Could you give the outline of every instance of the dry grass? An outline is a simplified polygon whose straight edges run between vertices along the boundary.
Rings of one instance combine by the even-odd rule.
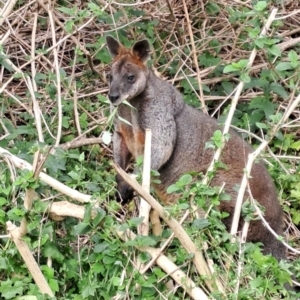
[[[101,107],[93,111],[89,110],[86,104],[98,101],[96,95],[106,95],[107,89],[105,74],[108,65],[98,54],[106,45],[99,43],[100,38],[123,27],[129,40],[136,40],[144,36],[135,27],[136,23],[148,20],[158,20],[153,38],[156,42],[153,64],[161,75],[176,84],[187,76],[196,78],[198,82],[213,87],[226,79],[238,85],[238,79],[233,75],[223,74],[215,77],[216,66],[199,69],[194,58],[205,51],[216,54],[213,44],[219,44],[218,56],[222,65],[249,58],[250,52],[242,45],[250,41],[240,39],[241,33],[244,25],[237,22],[233,25],[229,20],[228,7],[241,9],[251,5],[238,0],[222,1],[214,1],[223,9],[215,16],[207,15],[204,8],[210,1],[187,0],[183,1],[161,0],[157,1],[151,0],[130,4],[133,9],[143,10],[145,15],[137,17],[127,14],[128,4],[118,4],[115,0],[110,3],[102,0],[98,1],[99,6],[108,16],[118,12],[123,15],[117,20],[113,17],[110,21],[104,22],[91,15],[79,18],[78,13],[87,7],[87,1],[76,1],[68,6],[77,10],[76,17],[69,16],[59,10],[59,5],[54,1],[49,2],[40,0],[26,3],[19,6],[15,5],[12,11],[2,20],[1,31],[2,61],[6,63],[1,65],[0,73],[2,100],[2,109],[0,113],[1,129],[4,134],[0,139],[11,133],[5,124],[8,120],[15,127],[26,123],[22,113],[27,112],[35,119],[40,142],[47,130],[53,136],[54,144],[59,145],[62,139],[70,134],[70,130],[65,130],[52,132],[53,128],[61,129],[62,101],[74,102],[74,121],[70,120],[71,124],[77,128],[77,137],[85,137],[95,127],[107,121]],[[289,0],[278,6],[277,18],[283,18],[283,24],[277,32],[271,33],[282,39],[278,45],[283,52],[287,52],[300,42],[300,5],[297,1]],[[224,96],[205,94],[201,89],[196,92],[201,102],[216,101],[214,105],[210,104],[215,114],[231,99]],[[252,76],[259,74],[263,68],[274,68],[267,58],[267,53],[262,49],[258,53],[250,70]],[[290,123],[282,125],[285,131],[300,138],[300,110],[298,106],[292,114]],[[282,80],[282,84],[291,92],[287,99],[274,98],[279,104],[279,111],[285,112],[289,104],[294,99],[296,92],[288,88],[288,82]],[[254,97],[262,94],[261,90],[249,89],[243,91],[239,101],[249,101]],[[300,236],[299,230],[287,215],[286,224],[293,239]],[[88,115],[88,131],[82,131],[77,117],[84,112]],[[289,174],[300,163],[296,153],[290,160],[291,170],[285,170]],[[172,61],[179,61],[176,74],[171,77],[168,73]],[[53,100],[49,95],[49,85],[54,83],[59,92]],[[68,32],[65,27],[69,21],[74,21],[75,26]],[[34,78],[38,74],[45,74],[38,86]],[[40,113],[52,116],[48,125]],[[282,153],[271,153],[275,158],[282,159]],[[299,90],[299,81],[295,84]],[[90,46],[95,44],[99,47]]]

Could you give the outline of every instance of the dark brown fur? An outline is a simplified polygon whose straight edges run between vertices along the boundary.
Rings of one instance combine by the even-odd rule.
[[[144,133],[146,128],[152,129],[151,169],[156,170],[160,173],[161,184],[154,185],[157,194],[161,200],[167,203],[172,203],[178,197],[166,193],[166,189],[184,174],[191,171],[201,172],[205,173],[213,157],[213,149],[205,149],[205,143],[210,140],[213,134],[217,129],[221,129],[216,120],[189,106],[184,102],[180,93],[170,84],[156,77],[153,72],[146,67],[145,63],[149,54],[149,43],[145,40],[136,43],[131,50],[126,49],[111,37],[107,37],[108,48],[114,58],[111,70],[109,98],[114,106],[118,106],[118,114],[132,124],[132,127],[116,118],[115,123],[114,146],[114,159],[125,171],[132,156],[135,158],[143,154],[144,146]],[[231,214],[224,222],[227,228],[230,228],[237,195],[235,188],[241,182],[248,155],[253,150],[242,138],[233,131],[230,131],[230,138],[223,149],[220,161],[226,165],[228,169],[219,169],[210,184],[221,187],[224,183],[226,193],[231,195],[232,200],[222,202],[219,209]],[[253,196],[265,209],[265,218],[276,233],[282,236],[282,210],[277,199],[275,186],[263,163],[259,162],[254,164],[249,182],[251,192]],[[285,258],[285,248],[264,226],[260,220],[251,222],[247,240],[264,243],[264,253],[270,253],[279,259]],[[133,195],[132,190],[121,178],[117,176],[118,188],[121,199],[125,202],[131,199]],[[126,99],[135,109],[133,109],[121,102]],[[241,220],[239,226],[244,225]],[[246,193],[245,198],[249,197]]]

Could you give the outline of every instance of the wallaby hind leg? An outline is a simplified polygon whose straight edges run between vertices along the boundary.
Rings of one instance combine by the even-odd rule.
[[[264,244],[263,253],[267,255],[268,254],[270,254],[277,258],[278,262],[279,261],[286,258],[286,248],[281,241],[278,240],[267,228],[263,228],[263,229],[265,232]],[[278,233],[279,235],[283,235],[283,233]]]

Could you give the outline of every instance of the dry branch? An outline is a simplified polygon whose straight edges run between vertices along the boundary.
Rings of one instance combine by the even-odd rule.
[[[92,201],[92,197],[88,195],[79,192],[75,190],[70,188],[58,181],[46,174],[42,172],[39,175],[39,177],[42,181],[46,183],[56,190],[79,202],[84,203],[88,203]],[[8,151],[0,147],[0,157],[3,156],[10,160],[15,166],[23,170],[25,169],[28,170],[33,171],[32,166],[27,162],[15,156]]]
[[[190,295],[192,299],[196,299],[203,300],[209,299],[203,291],[198,287],[196,285],[192,280],[171,261],[164,255],[161,254],[160,249],[156,249],[151,247],[138,247],[138,250],[148,252],[153,258],[157,258],[156,263],[170,276]],[[118,231],[118,234],[124,241],[133,240],[137,237],[135,234],[129,230],[124,231]]]
[[[59,148],[65,149],[63,150],[78,148],[84,146],[97,144],[101,144],[103,142],[102,138],[79,138],[81,139],[71,141],[63,144],[61,144],[60,143]]]
[[[166,257],[161,254],[161,249],[156,249],[149,247],[144,247],[140,250],[147,251],[153,257],[157,258],[157,264],[161,267],[179,284],[187,291],[193,299],[207,299],[206,295],[204,294],[202,290],[197,287],[193,281],[189,278],[174,264]],[[48,211],[52,216],[55,220],[59,216],[61,217],[70,216],[78,218],[83,220],[85,211],[84,207],[73,204],[67,201],[63,201],[61,202],[55,202],[49,205]],[[0,156],[3,155],[10,158],[10,159],[17,167],[24,168],[31,170],[33,169],[29,164],[22,160],[12,155],[7,151],[1,148],[0,149]],[[36,282],[41,289],[44,288],[41,283]],[[33,273],[36,274],[35,268],[30,271],[34,277]],[[92,210],[92,217],[94,217],[97,212]],[[23,251],[21,254],[23,258],[24,251],[21,248],[20,252]],[[208,286],[210,286],[210,281],[206,279]],[[66,187],[62,190],[72,189]],[[129,233],[133,238],[134,234]],[[75,194],[79,192],[73,190]],[[123,231],[120,235],[124,235]],[[17,234],[20,236],[20,233]],[[22,247],[24,248],[22,243]],[[25,253],[25,257],[27,257]]]
[[[175,235],[187,251],[189,253],[193,254],[194,258],[193,257],[194,264],[196,268],[200,275],[204,276],[205,283],[212,292],[216,285],[213,279],[209,269],[205,261],[201,252],[192,241],[191,239],[178,222],[170,216],[170,214],[148,193],[133,179],[124,171],[117,165],[113,164],[116,170],[129,185],[134,188],[134,190],[150,204],[153,209],[157,210],[160,216],[168,225],[173,231]]]
[[[7,225],[7,230],[9,233],[21,255],[35,282],[43,294],[47,294],[52,297],[54,297],[54,295],[47,282],[38,265],[34,259],[29,248],[25,242],[21,239],[21,234],[18,227],[17,227],[9,221],[5,224]]]
[[[5,6],[3,8],[0,13],[1,18],[0,19],[0,26],[4,25],[3,24],[6,20],[6,19],[10,14],[14,7],[17,2],[17,0],[10,0],[5,2]]]
[[[160,267],[170,276],[194,299],[204,300],[208,298],[202,290],[182,271],[171,261],[167,257],[161,253],[161,249],[158,249],[150,247],[138,247],[136,246],[138,250],[149,253],[155,260],[156,264]],[[67,201],[60,202],[55,202],[49,205],[48,210],[51,215],[58,217],[58,216],[63,217],[69,216],[74,217],[79,219],[83,219],[85,214],[85,208],[81,206],[74,204],[70,203]],[[137,237],[135,234],[129,230],[125,231],[117,231],[118,236],[124,241],[133,240]],[[91,210],[92,217],[96,216],[97,211]]]

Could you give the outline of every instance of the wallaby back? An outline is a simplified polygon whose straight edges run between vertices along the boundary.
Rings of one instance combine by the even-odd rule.
[[[118,106],[118,113],[120,117],[128,121],[130,125],[116,118],[115,122],[114,145],[114,159],[125,171],[132,156],[135,158],[143,154],[145,129],[150,128],[152,132],[151,161],[151,169],[160,172],[160,184],[155,184],[154,188],[160,199],[166,203],[176,202],[176,196],[167,194],[165,189],[178,180],[181,175],[193,171],[205,173],[213,157],[213,149],[205,149],[205,143],[210,140],[216,130],[221,129],[216,120],[186,104],[178,90],[170,84],[154,75],[152,71],[148,69],[145,63],[149,55],[150,49],[149,43],[145,40],[138,42],[130,49],[126,49],[116,40],[108,35],[107,40],[108,48],[113,58],[109,80],[109,98],[113,106]],[[225,225],[230,228],[237,195],[235,188],[241,182],[248,155],[253,150],[244,140],[233,131],[230,131],[230,138],[222,151],[220,160],[228,167],[224,169],[218,169],[211,185],[218,186],[225,184],[225,192],[231,196],[232,201],[223,201],[220,205],[220,210],[228,212],[230,216],[224,220]],[[275,186],[263,163],[259,162],[254,164],[249,182],[252,195],[265,209],[265,217],[275,232],[282,235],[282,210],[277,199]],[[260,242],[264,243],[264,253],[270,253],[280,259],[285,257],[285,247],[258,221],[251,222],[247,241]],[[119,198],[125,202],[133,198],[133,190],[117,175]],[[126,99],[134,108],[121,103]],[[240,227],[244,224],[242,220]],[[249,197],[246,193],[245,198]]]

